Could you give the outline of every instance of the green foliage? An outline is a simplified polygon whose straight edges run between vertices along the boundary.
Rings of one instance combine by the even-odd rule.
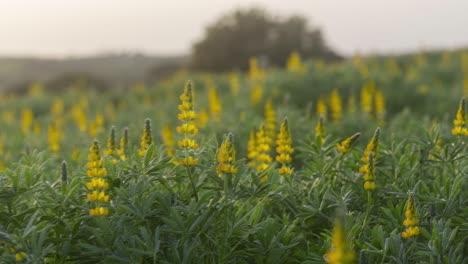
[[[345,81],[356,89],[367,82],[352,61],[336,65],[320,65],[310,61],[308,71],[303,75],[274,70],[268,72],[262,83],[265,92],[261,105],[251,105],[248,100],[252,85],[246,76],[238,75],[239,87],[238,95],[230,92],[229,78],[223,75],[192,75],[182,73],[153,87],[135,87],[124,94],[103,94],[98,97],[89,92],[69,91],[61,99],[65,109],[59,114],[49,111],[56,99],[47,94],[36,93],[23,97],[2,97],[0,124],[0,163],[5,167],[0,173],[0,262],[15,262],[15,252],[26,252],[25,262],[38,263],[324,263],[326,253],[330,250],[333,225],[337,216],[341,211],[347,240],[361,263],[464,263],[468,261],[467,184],[468,167],[466,138],[450,134],[459,96],[453,86],[456,78],[446,70],[461,67],[453,55],[452,59],[440,66],[421,64],[416,78],[410,78],[413,83],[430,83],[436,73],[446,86],[447,91],[431,85],[426,95],[415,92],[416,102],[403,97],[402,102],[392,102],[405,93],[382,84],[394,82],[402,73],[368,71],[378,88],[382,90],[388,106],[384,120],[362,113],[358,101],[355,113],[344,109],[340,123],[325,118],[325,138],[315,137],[314,129],[319,117],[311,110],[307,116],[300,102],[312,101],[338,86],[343,99],[357,91],[345,86]],[[178,164],[166,151],[183,137],[174,133],[174,144],[170,146],[159,132],[166,124],[174,130],[181,121],[177,119],[179,99],[185,79],[193,79],[195,110],[200,116],[201,109],[209,109],[207,87],[209,82],[217,88],[223,110],[218,121],[210,117],[204,128],[198,122],[200,133],[194,137],[201,147],[194,153],[199,165],[189,168]],[[277,120],[287,117],[292,136],[294,173],[289,176],[280,176],[274,161],[265,172],[257,172],[247,165],[247,143],[251,129],[259,126],[263,119],[263,104],[268,97],[272,99]],[[94,137],[99,140],[107,174],[110,215],[98,217],[89,216],[90,203],[86,200],[86,165],[90,145]],[[377,126],[382,126],[376,158],[376,189],[372,192],[364,191],[364,178],[360,170],[364,150]],[[218,148],[227,132],[232,132],[237,155],[237,173],[220,177],[216,173]],[[413,193],[421,232],[418,236],[408,239],[402,238],[408,192]],[[124,127],[129,127],[129,138],[124,161],[116,154],[105,155],[108,130],[116,125],[117,146]],[[148,117],[152,120],[153,142],[142,156],[138,155],[143,120]],[[49,148],[48,125],[61,124],[60,148],[56,153]],[[34,115],[33,124],[40,124],[42,131],[22,131],[21,111],[31,108]],[[341,154],[336,148],[337,142],[357,132],[362,134],[349,153]],[[391,58],[368,59],[360,62],[385,66]],[[84,111],[86,130],[82,131],[77,116],[78,108]],[[399,66],[410,68],[413,58],[396,58]],[[442,117],[448,113],[437,125],[432,125],[434,117]],[[104,115],[102,125],[95,121],[98,114]],[[304,88],[319,85],[323,90]],[[398,108],[397,104],[406,104],[408,109]],[[13,112],[13,121],[8,118],[8,112]],[[431,54],[427,60],[436,61]]]

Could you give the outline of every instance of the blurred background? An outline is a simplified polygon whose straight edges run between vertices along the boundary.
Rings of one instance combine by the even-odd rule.
[[[468,17],[465,13],[468,8],[468,2],[455,0],[441,1],[434,0],[394,1],[350,0],[288,0],[227,0],[223,1],[207,0],[196,1],[182,0],[169,1],[91,0],[73,1],[51,0],[19,0],[15,1],[0,1],[0,91],[19,93],[26,90],[32,82],[39,82],[49,89],[64,89],[78,80],[85,80],[100,89],[120,89],[137,82],[155,83],[182,69],[198,72],[229,72],[233,70],[247,71],[249,57],[257,57],[261,67],[283,67],[292,51],[297,51],[304,60],[317,60],[328,62],[345,60],[357,56],[395,55],[440,50],[461,50],[468,42]]]

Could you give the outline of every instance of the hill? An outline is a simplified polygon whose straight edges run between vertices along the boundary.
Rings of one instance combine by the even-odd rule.
[[[48,59],[29,57],[18,58],[12,57],[6,57],[0,58],[0,90],[17,88],[25,85],[33,81],[46,82],[52,82],[62,78],[76,77],[81,76],[97,80],[109,86],[121,86],[146,79],[153,68],[163,65],[167,63],[180,65],[184,63],[187,57],[182,56],[175,57],[159,56],[152,56],[140,54],[135,54],[126,53],[122,54],[108,54],[85,57],[71,57],[60,59]]]

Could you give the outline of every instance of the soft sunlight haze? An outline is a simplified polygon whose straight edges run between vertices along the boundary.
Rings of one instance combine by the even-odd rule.
[[[22,56],[26,55],[59,57],[70,55],[87,55],[105,52],[140,52],[162,55],[188,54],[192,43],[203,36],[205,26],[212,22],[221,15],[238,7],[261,6],[276,15],[300,14],[306,16],[311,24],[321,27],[329,44],[343,55],[350,55],[358,51],[362,53],[378,52],[383,53],[394,53],[419,49],[446,48],[462,47],[468,44],[468,17],[465,13],[468,8],[468,1],[450,0],[446,1],[428,0],[399,1],[351,0],[347,1],[339,0],[259,0],[255,1],[241,0],[232,0],[218,1],[213,0],[135,1],[126,0],[116,1],[104,0],[96,1],[86,0],[76,1],[48,0],[36,1],[18,0],[14,1],[0,0],[0,56]]]

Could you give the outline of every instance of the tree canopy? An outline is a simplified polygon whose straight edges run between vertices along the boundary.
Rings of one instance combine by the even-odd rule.
[[[235,69],[245,70],[248,65],[248,58],[256,56],[269,65],[283,66],[292,51],[297,51],[303,58],[318,58],[326,60],[335,60],[342,57],[329,48],[325,41],[321,30],[310,26],[306,18],[298,15],[285,18],[274,17],[263,9],[254,8],[237,10],[223,16],[207,27],[204,38],[193,45],[192,52],[191,65],[195,70],[218,71],[225,71]]]

